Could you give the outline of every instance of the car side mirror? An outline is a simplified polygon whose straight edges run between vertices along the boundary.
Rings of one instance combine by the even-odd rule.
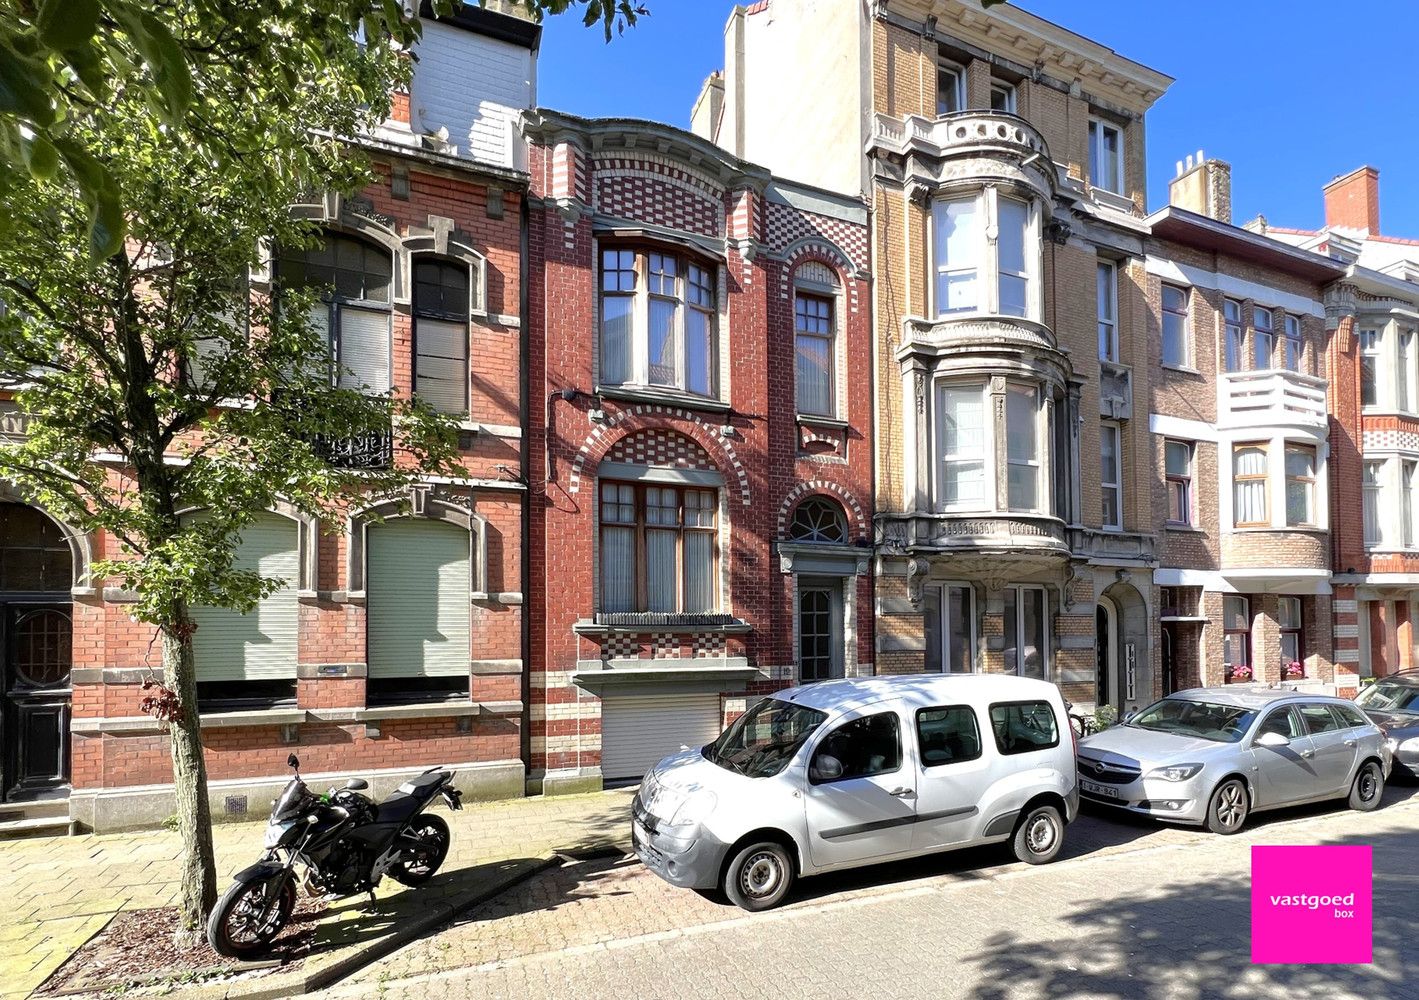
[[[833,756],[824,754],[817,757],[810,770],[810,778],[815,781],[829,781],[842,777],[843,767],[841,762]]]
[[[1129,710],[1123,714],[1121,721],[1124,725],[1130,723],[1138,714],[1137,710]]]
[[[1288,739],[1279,733],[1272,731],[1260,734],[1254,741],[1254,745],[1267,748],[1276,749],[1287,747],[1291,743]]]

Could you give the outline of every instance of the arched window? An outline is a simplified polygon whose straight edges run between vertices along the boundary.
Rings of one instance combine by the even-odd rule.
[[[825,497],[813,495],[800,503],[796,509],[789,530],[789,537],[796,541],[835,543],[844,543],[848,540],[846,518],[840,505]]]
[[[0,591],[15,592],[68,592],[73,581],[72,556],[70,547],[58,525],[36,509],[24,503],[0,503]]]
[[[415,357],[414,392],[437,411],[448,414],[468,413],[469,313],[469,271],[467,266],[443,260],[418,260],[414,269]]]
[[[312,321],[327,332],[338,385],[343,388],[365,389],[378,394],[388,392],[391,384],[390,361],[390,313],[393,261],[390,251],[345,235],[326,234],[322,243],[314,248],[283,250],[278,259],[278,276],[283,287],[321,289],[323,303],[312,311]]]

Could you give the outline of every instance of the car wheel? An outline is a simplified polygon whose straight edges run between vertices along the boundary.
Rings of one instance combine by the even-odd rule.
[[[740,908],[755,912],[769,909],[779,904],[787,894],[794,880],[793,861],[788,851],[779,843],[767,841],[750,844],[738,852],[732,859],[724,875],[723,888],[726,896]]]
[[[1223,782],[1214,792],[1209,806],[1206,826],[1213,832],[1220,835],[1231,835],[1241,831],[1249,812],[1249,801],[1247,788],[1240,779],[1233,778]]]
[[[1031,864],[1044,864],[1054,860],[1063,845],[1064,823],[1058,809],[1050,805],[1041,805],[1031,810],[1017,826],[1013,840],[1013,851],[1018,860]]]
[[[1380,805],[1384,786],[1383,773],[1378,763],[1370,761],[1362,765],[1353,782],[1348,799],[1349,808],[1361,811],[1373,811]]]

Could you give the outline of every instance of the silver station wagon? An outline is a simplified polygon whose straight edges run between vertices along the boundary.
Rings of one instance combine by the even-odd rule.
[[[1081,798],[1171,822],[1205,825],[1219,835],[1239,832],[1251,812],[1345,796],[1353,809],[1368,811],[1378,807],[1392,760],[1383,733],[1352,701],[1260,687],[1234,685],[1221,688],[1192,689],[1169,696],[1135,714],[1126,723],[1080,740],[1077,756]]]

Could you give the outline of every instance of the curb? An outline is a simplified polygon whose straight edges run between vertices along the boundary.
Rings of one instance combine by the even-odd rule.
[[[536,859],[524,870],[495,884],[451,901],[438,902],[425,909],[418,917],[403,921],[387,935],[364,945],[320,968],[287,976],[275,975],[252,980],[251,989],[243,989],[241,983],[212,986],[180,991],[180,995],[188,1000],[273,1000],[325,989],[456,917],[560,863],[563,859],[556,853],[548,853]]]

